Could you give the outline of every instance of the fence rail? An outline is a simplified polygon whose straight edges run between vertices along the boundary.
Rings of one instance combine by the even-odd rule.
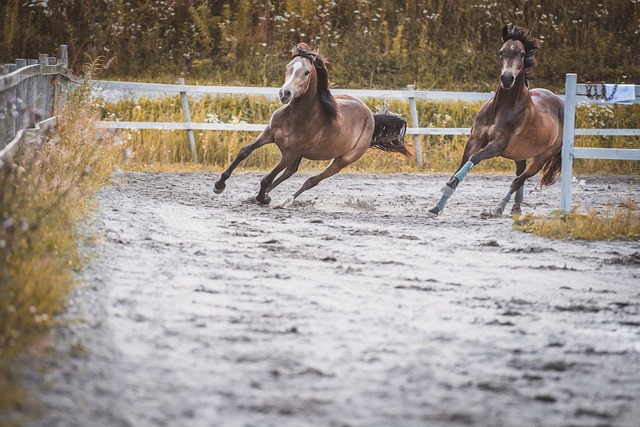
[[[561,184],[561,191],[560,210],[567,213],[571,207],[571,191],[573,162],[573,158],[616,160],[640,160],[640,149],[618,149],[574,147],[575,135],[602,135],[625,136],[640,136],[640,129],[575,129],[576,106],[578,103],[589,102],[593,103],[598,101],[592,98],[593,87],[589,87],[585,84],[577,84],[577,74],[570,73],[566,75],[565,94],[564,127],[562,153]],[[640,103],[640,86],[635,85],[635,98],[629,103]],[[605,93],[600,93],[599,98],[603,97]]]
[[[187,95],[194,97],[201,97],[205,95],[226,96],[262,96],[277,100],[279,88],[185,85],[183,79],[177,84],[165,84],[110,81],[94,81],[94,89],[98,95],[108,101],[115,101],[143,96],[154,98],[180,93],[185,123],[165,122],[111,122],[103,121],[98,124],[99,127],[112,129],[167,130],[183,130],[187,132],[188,141],[194,161],[197,161],[197,153],[193,136],[193,130],[243,131],[248,132],[261,132],[267,124],[246,124],[196,123],[191,122],[188,104],[185,100]],[[411,114],[411,126],[407,130],[407,134],[413,135],[414,149],[418,167],[422,167],[423,163],[420,135],[468,135],[471,128],[432,128],[420,127],[417,113],[416,100],[447,100],[469,102],[487,101],[494,93],[435,91],[417,91],[410,85],[404,90],[332,89],[334,95],[346,94],[364,99],[369,98],[385,100],[401,100],[409,103]]]
[[[151,98],[174,95],[180,93],[184,113],[190,117],[188,106],[184,101],[184,97],[189,95],[195,98],[207,95],[218,96],[262,96],[273,99],[278,97],[279,88],[220,86],[201,86],[197,85],[144,83],[100,80],[94,82],[95,91],[107,101],[115,101],[146,96]],[[422,167],[422,150],[420,135],[469,135],[471,128],[446,128],[420,127],[415,100],[476,102],[489,100],[494,93],[437,91],[419,91],[409,85],[406,90],[379,90],[333,89],[335,95],[348,94],[362,99],[399,100],[410,103],[410,125],[407,129],[407,134],[413,137],[417,166]],[[259,132],[265,129],[266,124],[193,123],[190,119],[184,123],[172,122],[123,122],[103,121],[98,123],[99,127],[111,129],[166,130],[187,131],[194,159],[198,159],[194,144],[189,132],[206,130],[213,131]],[[640,129],[575,129],[574,135],[607,136],[640,136]],[[615,156],[625,155],[613,151],[596,153],[576,149],[574,157],[585,155],[605,155]],[[589,101],[586,96],[580,96],[575,99],[580,102]]]
[[[15,150],[20,142],[27,138],[32,138],[39,141],[41,132],[54,125],[57,120],[57,113],[65,102],[71,77],[68,72],[68,53],[66,44],[59,47],[59,58],[49,56],[41,53],[37,59],[17,59],[14,64],[5,64],[0,75],[0,169],[4,164],[6,157]]]

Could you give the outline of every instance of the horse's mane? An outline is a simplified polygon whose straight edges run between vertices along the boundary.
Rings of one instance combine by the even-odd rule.
[[[307,59],[315,66],[317,77],[317,92],[322,106],[326,114],[332,119],[337,116],[337,103],[330,91],[330,83],[326,66],[328,64],[328,60],[318,53],[309,52],[309,47],[305,43],[301,43],[294,46],[292,52],[292,59],[296,57],[302,57]]]
[[[541,46],[540,40],[532,36],[531,35],[531,30],[527,30],[523,28],[515,26],[510,30],[507,25],[502,30],[503,42],[510,40],[520,41],[524,45],[525,51],[524,65],[525,69],[525,79],[527,83],[534,78],[533,73],[533,68],[538,64],[535,58],[535,54]]]

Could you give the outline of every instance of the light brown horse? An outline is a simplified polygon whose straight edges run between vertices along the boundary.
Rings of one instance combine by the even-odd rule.
[[[314,160],[332,160],[328,167],[319,174],[309,178],[293,196],[285,200],[280,206],[290,206],[301,193],[315,186],[322,180],[335,174],[348,165],[358,160],[370,146],[393,152],[410,155],[404,146],[406,122],[401,116],[391,113],[373,114],[367,106],[357,98],[346,95],[334,97],[331,93],[325,58],[318,53],[318,49],[311,51],[306,44],[301,43],[292,47],[292,59],[286,67],[285,82],[279,92],[280,101],[285,105],[274,112],[266,129],[251,143],[241,149],[238,155],[215,184],[214,193],[221,193],[225,188],[225,183],[239,163],[256,149],[270,143],[275,143],[283,155],[275,168],[261,180],[260,190],[254,199],[258,204],[270,204],[270,191],[297,171],[302,158]]]
[[[433,216],[437,216],[444,208],[448,199],[473,166],[484,160],[499,156],[516,161],[516,177],[513,181],[508,192],[493,209],[484,212],[484,216],[501,216],[512,195],[516,193],[512,214],[520,214],[524,190],[523,185],[526,180],[543,170],[543,174],[540,183],[542,187],[553,184],[557,178],[561,167],[561,154],[564,112],[564,102],[550,91],[543,89],[529,90],[529,82],[533,77],[533,68],[536,64],[535,53],[541,45],[539,40],[531,36],[531,32],[518,27],[511,30],[506,26],[502,30],[503,44],[500,53],[501,70],[500,82],[494,96],[482,106],[476,115],[464,152],[462,160],[457,171],[442,189],[442,196],[436,205],[427,211]],[[527,158],[532,160],[527,166]]]

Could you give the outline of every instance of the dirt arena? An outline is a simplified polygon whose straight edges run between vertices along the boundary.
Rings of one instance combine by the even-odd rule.
[[[640,243],[557,241],[513,231],[511,218],[483,219],[479,213],[493,206],[507,189],[512,177],[470,174],[457,190],[441,217],[429,219],[424,212],[437,201],[445,175],[337,175],[302,195],[293,208],[279,209],[254,205],[246,200],[257,190],[262,173],[238,173],[229,180],[224,194],[213,195],[214,174],[126,173],[101,192],[96,223],[101,236],[96,259],[83,275],[87,282],[74,296],[65,325],[55,332],[55,352],[46,362],[44,380],[31,379],[34,396],[43,400],[43,412],[30,426],[545,426],[637,426],[640,415]],[[602,208],[640,195],[637,177],[579,177],[573,188],[583,209]],[[534,192],[535,177],[525,193],[524,212],[548,213],[558,207],[560,185]],[[274,204],[295,192],[308,175],[296,175],[272,193]]]

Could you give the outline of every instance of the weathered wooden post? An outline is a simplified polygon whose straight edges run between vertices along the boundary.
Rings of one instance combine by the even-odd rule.
[[[408,85],[407,87],[410,110],[411,122],[411,126],[415,128],[419,128],[419,123],[416,103],[414,85]],[[415,154],[417,167],[420,169],[423,167],[423,157],[420,136],[414,133],[413,138],[414,146],[414,150]]]
[[[14,86],[6,91],[3,98],[5,103],[5,132],[3,136],[4,141],[10,141],[16,134],[16,128],[18,107],[17,96],[17,88]],[[5,70],[7,74],[15,72],[17,69],[17,64],[5,64]]]
[[[48,118],[48,109],[49,101],[47,98],[47,93],[48,79],[44,72],[45,68],[44,67],[48,65],[48,54],[39,54],[38,61],[40,65],[40,74],[38,78],[38,82],[37,95],[39,97],[38,102],[38,110],[40,110],[42,115],[41,120]],[[36,116],[36,122],[39,120]]]
[[[16,94],[17,97],[16,104],[18,108],[18,113],[16,119],[16,123],[17,129],[24,129],[27,123],[25,119],[27,107],[26,102],[26,81],[23,81],[18,84]],[[18,70],[19,70],[27,66],[27,62],[26,59],[16,59],[16,65]]]
[[[181,104],[185,121],[187,124],[191,124],[191,119],[189,107],[188,102],[188,98],[185,91],[180,91]],[[194,133],[192,129],[188,128],[187,133],[188,141],[194,162],[198,163],[198,159],[195,141]],[[184,85],[186,81],[182,77],[178,79],[178,85]]]
[[[59,53],[58,64],[63,68],[62,72],[65,74],[58,74],[56,78],[56,97],[55,95],[56,109],[55,107],[56,114],[59,114],[61,109],[66,105],[68,86],[68,79],[66,75],[68,72],[68,45],[60,45],[59,49]]]
[[[27,109],[27,114],[25,118],[25,128],[31,128],[35,125],[36,121],[35,115],[35,111],[38,105],[38,98],[37,96],[40,77],[34,77],[27,79],[27,93],[26,97]],[[29,66],[38,64],[38,59],[27,59],[27,65]]]

